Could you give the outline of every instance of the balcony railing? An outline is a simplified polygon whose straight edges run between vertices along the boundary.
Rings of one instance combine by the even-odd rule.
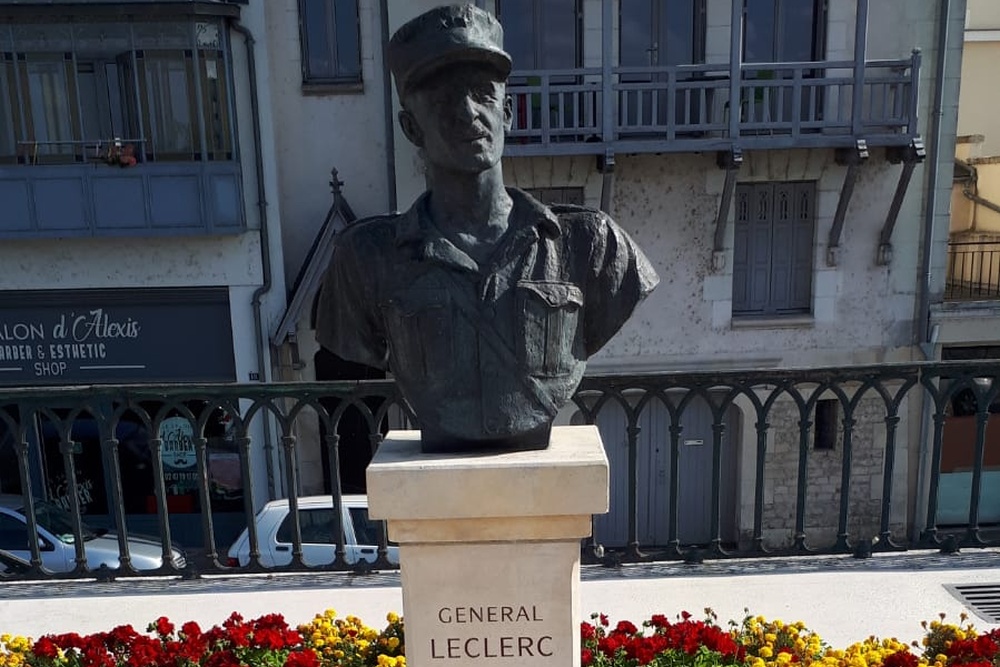
[[[852,61],[760,63],[740,65],[740,79],[734,87],[727,64],[611,68],[609,76],[600,67],[565,70],[518,70],[512,73],[508,89],[513,101],[514,119],[507,150],[508,155],[601,154],[610,149],[621,152],[653,152],[723,150],[735,144],[745,148],[825,147],[854,146],[856,139],[865,139],[869,145],[905,145],[916,134],[917,100],[920,54],[915,52],[909,59],[865,62],[859,81]]]
[[[841,553],[939,547],[946,538],[957,546],[995,545],[1000,516],[1000,361],[894,364],[865,367],[586,377],[560,422],[598,424],[611,465],[611,511],[594,519],[594,537],[583,546],[586,556],[633,560]],[[260,563],[266,537],[250,531],[249,565],[228,568],[225,550],[266,498],[269,473],[284,489],[300,489],[302,472],[324,464],[334,508],[341,502],[340,481],[352,465],[366,463],[388,429],[410,425],[392,382],[2,389],[0,393],[0,493],[18,492],[23,499],[44,497],[70,510],[74,518],[64,537],[76,555],[67,574],[42,571],[44,549],[33,523],[13,542],[35,566],[17,578],[94,577],[235,572],[342,570],[391,567],[384,526],[377,537],[377,561],[351,564],[338,512],[330,512],[326,560],[318,563],[296,512],[283,547],[291,564],[272,569]],[[128,535],[154,532],[162,545],[180,542],[188,551],[184,568],[169,564],[151,572],[132,569]],[[82,520],[116,531],[122,567],[88,572]],[[0,534],[8,551],[13,543],[8,526]],[[920,467],[926,487],[908,472]],[[268,421],[276,433],[261,441]],[[163,546],[164,562],[171,562],[169,546]]]
[[[948,266],[945,299],[954,301],[971,300],[1000,300],[1000,240],[993,241],[954,241],[948,243]]]

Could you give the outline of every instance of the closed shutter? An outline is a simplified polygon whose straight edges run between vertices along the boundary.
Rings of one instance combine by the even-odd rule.
[[[734,254],[733,312],[737,315],[802,313],[810,311],[814,225],[815,183],[759,183],[737,185]]]

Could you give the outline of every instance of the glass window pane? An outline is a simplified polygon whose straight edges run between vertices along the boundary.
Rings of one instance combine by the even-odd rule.
[[[232,159],[232,148],[226,78],[225,63],[221,54],[214,52],[199,52],[202,70],[202,99],[206,137],[210,160],[225,160]]]
[[[544,32],[540,32],[541,40],[538,50],[541,56],[542,66],[547,69],[571,69],[577,66],[577,47],[578,27],[576,15],[576,0],[535,0],[541,4],[541,25],[545,27]]]
[[[126,23],[82,23],[73,25],[73,32],[74,44],[78,57],[87,58],[93,56],[99,56],[112,57],[131,48],[130,35],[130,26]]]
[[[543,66],[536,56],[536,23],[534,13],[534,0],[504,0],[500,3],[499,16],[504,28],[504,48],[511,56],[514,69],[519,70],[539,69]]]
[[[24,522],[4,514],[0,514],[0,549],[17,552],[26,551],[29,547],[27,526]]]
[[[814,36],[815,8],[812,0],[799,0],[795,2],[783,2],[781,8],[781,20],[782,26],[778,57],[783,61],[796,62],[810,61],[815,58],[814,47]]]
[[[151,55],[147,53],[143,62],[145,77],[144,121],[148,143],[147,149],[154,153],[157,159],[175,159],[190,160],[195,152],[195,126],[192,119],[191,106],[193,84],[190,67],[190,59],[185,57],[183,53]]]
[[[168,49],[191,49],[194,43],[193,24],[184,22],[135,22],[132,27],[135,41],[135,48],[140,50],[149,49],[157,50]]]
[[[12,62],[0,62],[0,161],[12,159],[17,155],[16,139],[19,135],[19,129],[15,124],[14,108],[17,103],[16,92],[13,87],[14,80]]]
[[[500,4],[499,15],[504,28],[505,49],[511,55],[515,69],[572,69],[578,65],[578,39],[577,0],[504,0]]]
[[[336,74],[336,64],[334,60],[334,46],[331,42],[333,35],[330,29],[332,25],[331,7],[327,0],[302,0],[300,4],[302,13],[303,37],[305,43],[303,47],[303,57],[305,61],[306,77],[311,78],[333,78]]]
[[[676,1],[663,3],[660,10],[659,23],[660,40],[657,61],[658,65],[675,65],[690,64],[694,62],[695,11],[694,0],[674,0]]]
[[[653,15],[652,0],[621,0],[620,34],[620,56],[622,65],[629,67],[644,67],[651,65],[652,47],[652,41],[651,19]]]
[[[773,62],[776,58],[774,46],[774,20],[775,0],[745,0],[744,62]]]
[[[338,70],[337,75],[344,77],[360,77],[360,48],[358,34],[357,0],[334,0],[335,20],[336,31],[335,35]]]
[[[67,71],[67,62],[64,57],[60,55],[34,55],[24,63],[27,74],[28,90],[28,106],[32,125],[34,132],[30,139],[38,144],[32,148],[34,156],[40,159],[49,156],[71,156],[74,151],[72,143],[74,137],[72,109]]]
[[[325,544],[334,544],[333,533],[333,522],[334,514],[332,509],[311,509],[298,511],[302,543]],[[288,513],[282,523],[276,535],[276,541],[280,543],[293,544],[293,529],[292,514]]]
[[[5,420],[0,419],[0,493],[7,494],[22,494],[22,488],[20,476],[20,466],[18,460],[16,434],[10,430]],[[17,414],[16,408],[9,408],[4,411],[9,416],[16,418]]]

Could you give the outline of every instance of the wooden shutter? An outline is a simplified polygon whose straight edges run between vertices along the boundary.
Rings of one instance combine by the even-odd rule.
[[[810,312],[811,296],[815,193],[815,183],[761,183],[737,185],[734,252],[733,314],[780,314]]]

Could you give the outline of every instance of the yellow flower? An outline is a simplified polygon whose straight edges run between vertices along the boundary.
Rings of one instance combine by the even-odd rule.
[[[393,624],[398,622],[399,621],[399,617],[397,613],[393,612],[389,612],[386,617],[388,622]]]

